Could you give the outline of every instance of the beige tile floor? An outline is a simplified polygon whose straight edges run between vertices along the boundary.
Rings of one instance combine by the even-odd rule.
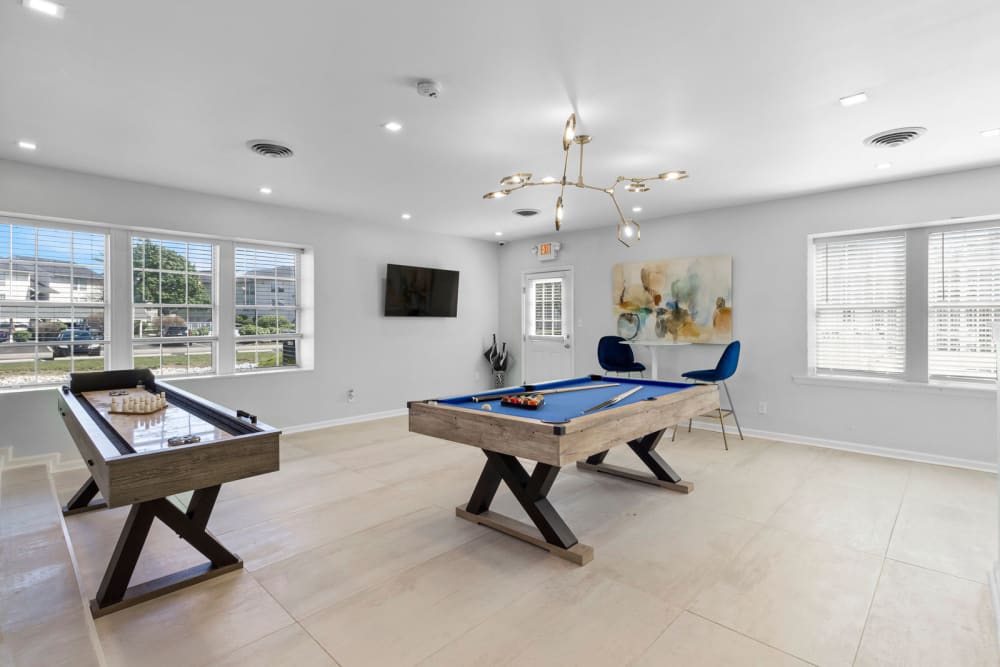
[[[747,438],[725,453],[718,434],[697,430],[660,445],[661,454],[696,487],[689,496],[567,468],[550,496],[579,538],[595,548],[595,561],[581,569],[521,542],[454,518],[454,507],[468,497],[484,458],[476,449],[406,433],[405,419],[391,419],[283,437],[281,472],[226,485],[209,527],[245,560],[245,569],[95,621],[86,617],[78,589],[94,594],[127,508],[71,516],[65,521],[73,552],[67,549],[52,494],[65,501],[81,482],[82,471],[47,476],[36,471],[7,471],[0,485],[0,665],[106,664],[111,666],[398,665],[1000,665],[985,576],[997,553],[997,479],[992,475]],[[137,569],[137,581],[198,563],[200,556],[158,524]],[[513,497],[502,491],[493,508],[522,517]],[[637,466],[623,447],[608,462]]]

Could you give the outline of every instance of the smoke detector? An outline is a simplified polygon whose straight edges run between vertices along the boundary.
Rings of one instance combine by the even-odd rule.
[[[927,129],[923,127],[903,127],[880,132],[867,138],[863,142],[864,145],[874,147],[881,147],[894,148],[913,141],[925,133]]]
[[[259,140],[252,140],[247,142],[247,147],[255,153],[262,156],[272,158],[288,158],[294,155],[293,149],[273,141],[257,139]]]
[[[418,94],[435,100],[440,94],[441,90],[441,84],[435,81],[426,79],[424,80],[419,80],[416,85]]]

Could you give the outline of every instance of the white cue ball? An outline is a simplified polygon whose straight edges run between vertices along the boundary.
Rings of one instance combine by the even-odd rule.
[[[485,410],[489,411],[492,410],[491,404],[485,403],[482,405],[482,409]]]

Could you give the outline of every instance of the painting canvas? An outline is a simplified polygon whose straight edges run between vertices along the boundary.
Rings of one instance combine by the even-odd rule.
[[[687,257],[615,264],[613,268],[613,296],[618,335],[628,340],[700,343],[727,343],[733,340],[732,256]]]

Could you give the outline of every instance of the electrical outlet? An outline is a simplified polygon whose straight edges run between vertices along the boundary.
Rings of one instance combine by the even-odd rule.
[[[349,403],[354,401],[356,397],[356,393],[355,389],[352,388],[347,390],[347,400]]]
[[[767,414],[767,401],[760,401],[758,404],[758,414],[763,415]]]

